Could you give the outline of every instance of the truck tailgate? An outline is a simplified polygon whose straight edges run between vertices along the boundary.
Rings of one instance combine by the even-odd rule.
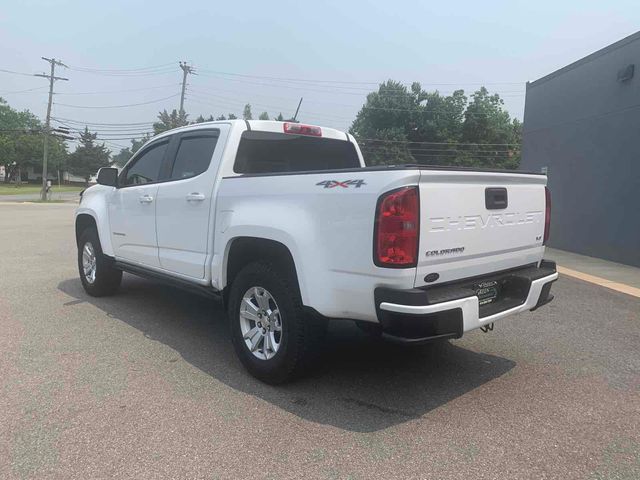
[[[421,171],[419,187],[420,201],[420,229],[419,252],[415,286],[437,284],[501,271],[539,261],[544,251],[543,240],[545,217],[545,194],[546,176],[533,174],[503,173],[448,170],[425,170]]]

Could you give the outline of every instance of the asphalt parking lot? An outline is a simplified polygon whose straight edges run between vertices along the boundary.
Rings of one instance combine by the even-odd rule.
[[[283,387],[265,386],[246,374],[235,356],[228,337],[225,313],[217,303],[126,274],[119,295],[95,300],[84,293],[77,276],[73,224],[73,204],[0,204],[0,478],[208,478],[303,478],[341,479],[396,478],[471,479],[640,479],[640,299],[564,276],[554,285],[555,301],[546,308],[497,323],[493,333],[473,332],[459,340],[411,349],[400,348],[366,337],[350,324],[332,324],[321,366],[311,377]]]

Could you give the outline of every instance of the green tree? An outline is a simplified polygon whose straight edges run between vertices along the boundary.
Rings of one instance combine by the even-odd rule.
[[[229,113],[227,117],[228,120],[234,120],[239,118],[234,114],[232,113]]]
[[[84,132],[80,132],[80,144],[73,153],[69,155],[69,167],[71,172],[76,175],[84,177],[87,184],[91,175],[95,175],[99,169],[110,165],[110,151],[105,147],[104,143],[100,144],[96,143],[97,133],[91,133],[86,126]]]
[[[199,115],[193,123],[198,124],[196,123],[200,123],[214,121],[214,119],[213,115],[209,115],[208,119],[201,115]]]
[[[243,119],[246,120],[252,120],[253,117],[252,116],[251,106],[248,102],[244,107],[243,112]]]
[[[153,123],[154,134],[158,134],[171,129],[187,125],[189,124],[188,119],[187,120],[188,115],[183,111],[178,112],[175,108],[171,113],[168,113],[167,110],[164,110],[158,114],[158,122]]]
[[[131,157],[132,157],[133,153],[129,147],[124,147],[126,148],[121,149],[119,153],[114,155],[112,158],[112,163],[116,166],[121,168],[126,164]]]
[[[279,114],[274,120],[283,122],[284,121],[285,121],[283,116],[281,112]]]
[[[260,114],[258,118],[260,120],[270,120],[268,113],[265,111]]]
[[[43,147],[42,125],[39,119],[29,111],[18,111],[10,107],[4,99],[0,98],[0,165],[5,166],[5,182],[20,181],[26,168],[33,167],[36,171],[42,165]],[[50,171],[54,171],[64,165],[67,154],[65,141],[52,135],[49,140],[49,151],[48,162]]]
[[[381,84],[376,92],[368,93],[366,102],[358,113],[352,125],[350,132],[357,137],[366,162],[371,165],[397,163],[416,163],[409,149],[410,135],[416,137],[416,132],[420,115],[420,103],[423,97],[419,84],[413,84],[411,90],[401,83],[390,80]],[[415,142],[415,137],[410,139]]]
[[[221,115],[216,118],[216,121],[220,121],[228,119],[224,116],[226,115]]]
[[[140,139],[130,139],[131,147],[126,147],[120,150],[120,152],[112,157],[112,163],[119,167],[123,167],[136,152],[152,137],[150,135],[146,135]]]
[[[136,153],[145,143],[151,139],[151,135],[148,134],[139,139],[132,139],[131,142],[131,151],[132,155]]]
[[[514,169],[518,167],[520,162],[520,150],[522,127],[520,122],[516,119],[511,120],[509,114],[503,108],[504,101],[496,94],[492,95],[483,87],[472,95],[472,100],[466,109],[462,133],[462,141],[466,143],[473,143],[478,145],[472,145],[469,153],[477,158],[477,164],[486,167]]]
[[[370,139],[365,139],[359,140],[359,144],[367,165],[402,164],[412,164],[416,162],[410,151],[408,142],[406,136],[402,130],[397,128],[377,129],[375,136]]]
[[[517,120],[511,120],[498,95],[490,95],[484,87],[473,94],[470,104],[462,89],[450,95],[441,95],[438,91],[430,92],[424,91],[419,83],[414,83],[409,88],[398,82],[390,80],[380,85],[377,91],[369,94],[365,103],[353,123],[350,130],[359,140],[367,164],[413,163],[440,165],[476,166],[500,168],[517,168],[519,161],[519,150],[521,126]]]

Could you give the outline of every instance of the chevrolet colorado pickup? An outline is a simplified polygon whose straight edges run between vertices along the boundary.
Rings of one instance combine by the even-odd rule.
[[[410,165],[366,167],[354,136],[333,129],[295,123],[238,120],[196,124],[162,133],[145,144],[122,169],[101,168],[96,185],[84,190],[75,218],[79,274],[86,293],[95,296],[112,295],[119,287],[123,271],[164,281],[222,299],[228,311],[232,341],[242,364],[256,377],[271,384],[287,381],[304,370],[324,333],[328,319],[354,320],[363,328],[394,341],[414,344],[438,339],[457,338],[476,328],[491,329],[497,319],[537,308],[551,300],[550,289],[557,276],[555,264],[542,258],[549,231],[550,199],[545,175]]]

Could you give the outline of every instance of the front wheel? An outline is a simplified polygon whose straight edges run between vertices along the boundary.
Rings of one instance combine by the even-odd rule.
[[[111,259],[103,254],[97,232],[95,228],[89,227],[82,232],[78,244],[78,266],[80,278],[85,291],[90,295],[95,297],[111,295],[115,293],[121,283],[122,275],[122,271],[113,267]]]
[[[267,383],[276,384],[291,380],[303,372],[311,364],[317,353],[326,329],[326,321],[307,315],[303,309],[295,275],[288,273],[286,269],[267,261],[251,263],[242,269],[232,283],[229,300],[229,313],[233,343],[237,354],[245,367],[255,377]]]

